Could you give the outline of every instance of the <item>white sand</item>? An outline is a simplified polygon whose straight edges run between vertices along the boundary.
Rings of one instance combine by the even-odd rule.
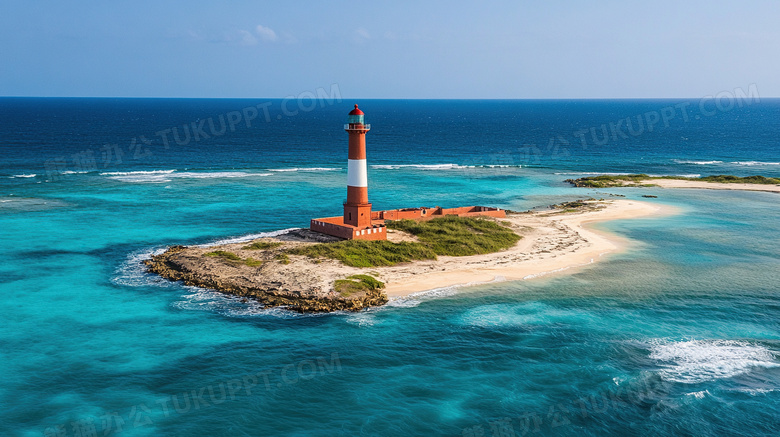
[[[654,179],[642,181],[641,184],[653,184],[665,188],[681,188],[702,189],[725,190],[765,191],[770,192],[780,193],[780,185],[752,184],[726,183],[719,183],[699,181],[680,180],[670,179]]]
[[[389,297],[405,296],[412,293],[449,286],[482,283],[500,280],[518,280],[529,279],[565,271],[584,266],[602,259],[603,255],[619,251],[626,247],[627,241],[615,235],[589,228],[587,224],[596,222],[654,216],[673,213],[673,209],[645,202],[628,200],[598,202],[604,209],[592,211],[569,213],[550,211],[511,215],[506,220],[512,223],[513,228],[525,237],[511,249],[491,254],[463,257],[440,257],[435,261],[416,262],[406,265],[373,269],[387,285],[386,291]]]

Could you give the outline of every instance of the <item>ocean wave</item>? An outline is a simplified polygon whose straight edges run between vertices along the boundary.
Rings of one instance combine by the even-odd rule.
[[[159,286],[170,282],[154,274],[148,273],[142,262],[147,259],[149,259],[154,255],[159,255],[167,250],[167,246],[160,246],[136,251],[129,254],[124,262],[115,270],[112,282],[118,285],[135,287],[155,285]]]
[[[33,178],[39,176],[36,174],[17,174],[19,175],[15,175],[8,177],[11,178]]]
[[[683,160],[675,159],[672,161],[678,164],[701,165],[720,165],[751,166],[773,166],[780,165],[780,162],[751,161],[733,161],[711,160]]]
[[[681,164],[702,165],[708,165],[723,164],[724,162],[725,161],[713,160],[702,161],[690,160],[686,160],[674,159],[673,161],[676,163]]]
[[[64,171],[59,174],[65,175],[78,174],[85,174],[92,173],[92,171]]]
[[[242,178],[247,177],[268,176],[272,173],[259,173],[237,172],[182,172],[180,173],[174,173],[169,177],[178,178],[207,179],[216,178]]]
[[[309,172],[330,171],[339,171],[343,168],[336,168],[314,167],[309,168],[290,168],[272,169],[268,169],[268,171],[275,172]]]
[[[749,161],[734,161],[736,162],[732,162],[732,164],[746,166],[769,166],[780,165],[780,162],[771,162]]]
[[[381,169],[394,170],[399,169],[410,168],[424,170],[440,170],[459,169],[474,168],[474,166],[467,166],[456,164],[448,163],[450,164],[432,164],[428,165],[420,164],[407,164],[385,165],[371,165],[372,168],[377,169]]]
[[[458,289],[467,285],[456,285],[454,286],[444,287],[415,293],[405,296],[391,298],[387,304],[383,307],[391,307],[410,308],[418,306],[425,301],[445,297],[452,296],[458,293]]]
[[[153,170],[151,171],[141,171],[119,172],[108,172],[100,173],[101,176],[118,176],[141,175],[167,174],[173,173],[177,170]]]
[[[706,395],[711,395],[709,391],[708,390],[704,390],[702,391],[687,393],[684,395],[693,397],[696,399],[703,399]]]
[[[313,313],[301,314],[282,307],[265,308],[263,304],[253,299],[248,299],[244,302],[244,298],[219,292],[219,291],[191,286],[183,286],[185,294],[180,295],[180,300],[170,303],[174,308],[191,311],[205,311],[214,312],[229,317],[243,318],[248,317],[269,317],[277,319],[293,319],[311,317],[320,317],[330,315],[326,313]]]
[[[113,172],[101,173],[100,176],[107,176],[111,179],[123,182],[138,183],[160,183],[169,182],[175,179],[209,179],[259,177],[269,176],[273,173],[254,173],[238,171],[206,172],[178,172],[175,170],[155,170],[151,171]]]
[[[197,245],[194,247],[210,247],[222,245],[248,242],[260,238],[275,237],[300,228],[289,228],[285,229],[255,234],[249,234],[247,235],[218,240],[213,242]]]
[[[650,358],[658,361],[661,368],[660,373],[661,377],[670,381],[691,384],[720,379],[729,378],[749,372],[754,368],[759,367],[768,368],[780,366],[776,359],[777,353],[763,346],[745,341],[727,340],[701,340],[673,341],[662,339],[657,339],[649,342]]]
[[[462,324],[483,328],[497,328],[520,327],[549,325],[561,323],[568,325],[578,325],[587,324],[593,316],[586,312],[570,310],[556,307],[539,301],[529,301],[524,303],[482,305],[464,312],[461,318]]]

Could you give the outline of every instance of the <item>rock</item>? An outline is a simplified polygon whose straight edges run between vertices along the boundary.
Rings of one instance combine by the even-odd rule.
[[[388,302],[387,296],[380,290],[370,290],[354,293],[346,297],[333,292],[332,287],[323,291],[324,280],[302,268],[314,262],[307,259],[298,259],[285,266],[273,260],[281,249],[242,251],[243,243],[208,248],[173,246],[160,255],[155,255],[142,263],[147,266],[147,270],[171,281],[181,281],[186,285],[212,289],[228,294],[241,297],[241,303],[248,303],[250,298],[268,307],[282,307],[302,313],[344,311],[358,311],[373,306],[379,306]],[[250,266],[240,261],[230,260],[204,254],[222,249],[238,253],[241,260],[251,256],[264,262],[259,266]],[[302,238],[310,238],[306,231],[290,237],[291,244],[299,244]]]

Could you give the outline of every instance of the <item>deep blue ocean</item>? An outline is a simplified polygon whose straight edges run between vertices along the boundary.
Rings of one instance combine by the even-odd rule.
[[[725,98],[686,100],[469,101],[340,100],[60,99],[0,98],[0,436],[521,436],[525,435],[644,436],[765,436],[780,435],[780,196],[772,193],[647,189],[588,190],[572,188],[562,180],[592,173],[780,175],[780,100]],[[283,229],[308,226],[309,218],[339,214],[346,191],[346,113],[358,102],[368,121],[369,195],[376,209],[416,206],[491,205],[520,211],[584,197],[608,197],[609,193],[675,206],[679,215],[612,222],[598,226],[630,239],[629,250],[570,273],[522,281],[437,289],[359,313],[298,315],[280,309],[268,310],[213,292],[164,281],[145,273],[139,261],[174,244],[206,244],[232,239],[248,239]]]

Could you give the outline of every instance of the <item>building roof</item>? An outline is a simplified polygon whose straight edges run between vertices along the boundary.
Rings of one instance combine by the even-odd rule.
[[[364,115],[363,111],[362,111],[359,109],[357,103],[356,105],[355,103],[354,108],[349,114],[350,115]]]

